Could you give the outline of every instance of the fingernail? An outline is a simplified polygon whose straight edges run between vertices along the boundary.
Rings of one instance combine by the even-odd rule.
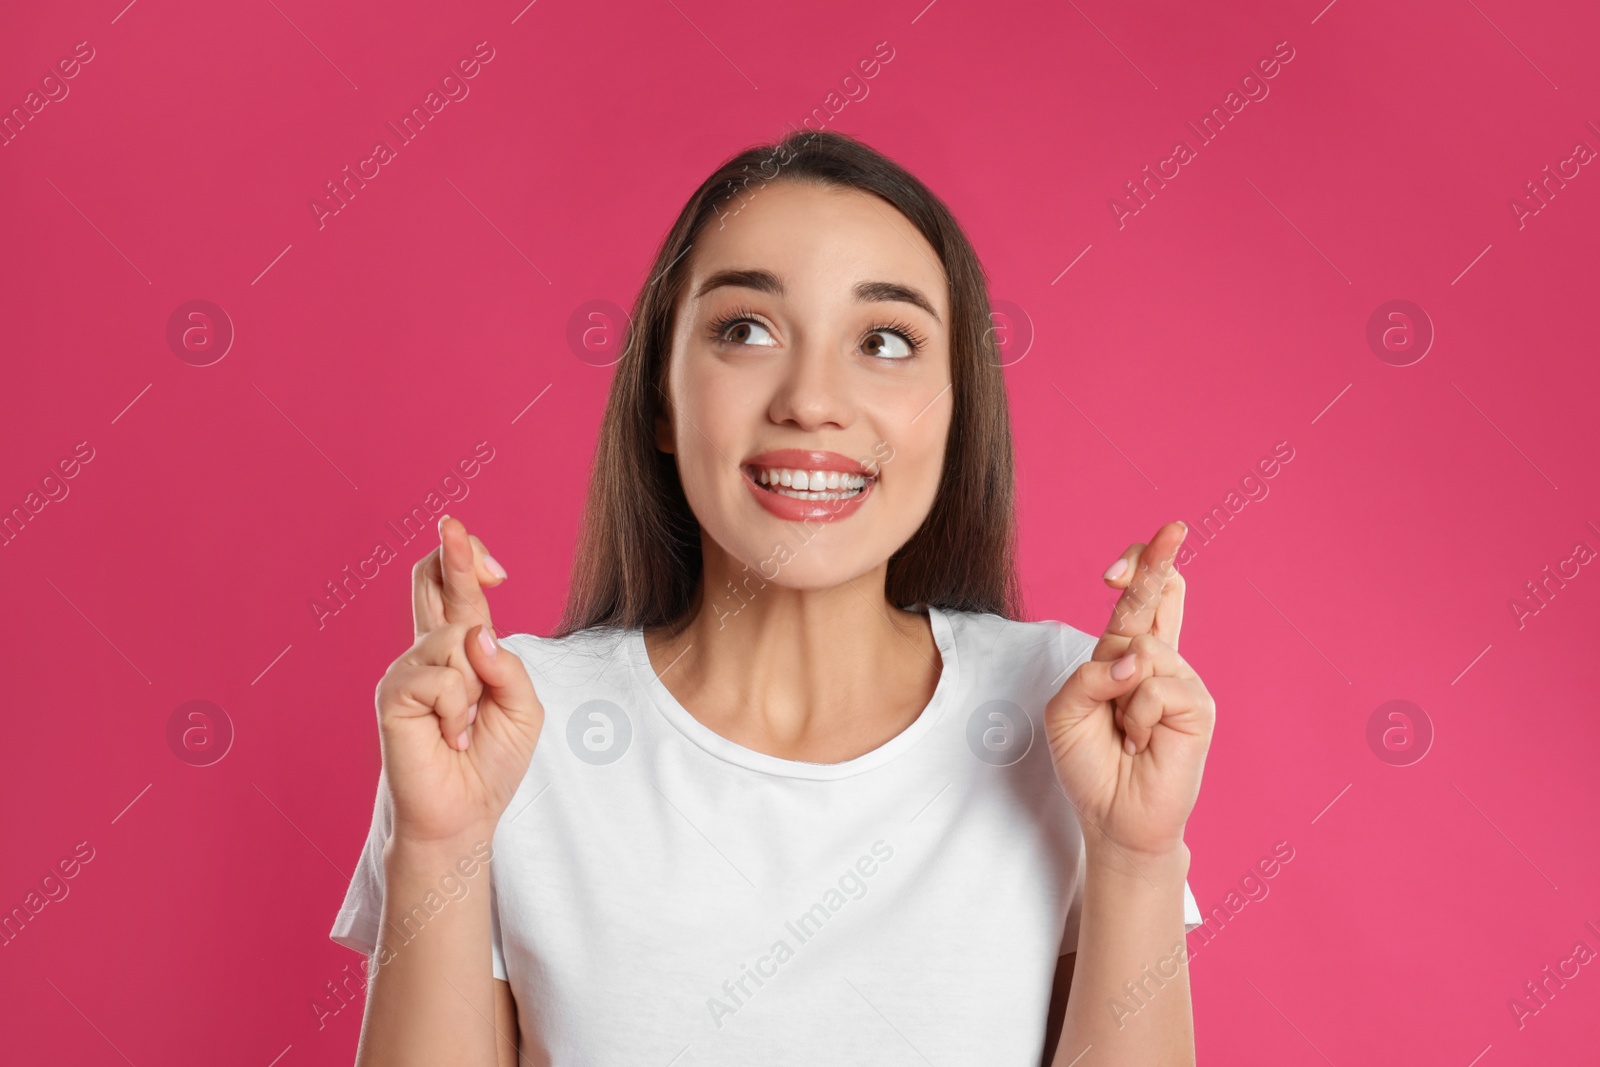
[[[464,730],[459,735],[456,743],[459,750],[464,750],[468,747],[469,739],[468,731]]]
[[[503,579],[509,577],[504,569],[493,557],[486,554],[484,558],[485,565],[490,572],[498,578]]]
[[[1114,680],[1125,680],[1133,675],[1137,667],[1137,654],[1131,652],[1113,663],[1110,672]]]
[[[490,635],[489,627],[485,627],[479,630],[478,638],[481,648],[486,656],[493,657],[499,648],[494,640]]]
[[[447,513],[440,516],[437,525],[438,530],[442,533],[443,522],[450,517]]]
[[[1123,748],[1126,753],[1131,756],[1136,754],[1136,747],[1130,736],[1125,738],[1123,744]]]
[[[1105,580],[1114,580],[1127,570],[1128,562],[1126,558],[1120,558],[1108,568],[1104,574]]]
[[[477,714],[478,704],[479,703],[475,702],[469,707],[467,714],[469,725],[474,722]]]

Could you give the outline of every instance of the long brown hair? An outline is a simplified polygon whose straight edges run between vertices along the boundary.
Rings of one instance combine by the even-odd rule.
[[[895,207],[920,231],[939,255],[949,283],[952,416],[939,485],[929,513],[920,528],[887,562],[886,596],[897,607],[920,604],[1020,618],[1023,603],[1015,571],[1014,461],[1005,386],[992,330],[985,271],[951,212],[923,183],[888,157],[841,132],[796,129],[777,143],[755,146],[728,159],[696,189],[657,251],[649,280],[639,293],[604,411],[565,610],[554,638],[592,627],[681,629],[690,622],[703,567],[700,527],[684,495],[674,456],[656,449],[655,425],[663,404],[676,308],[688,275],[688,250],[713,217],[725,224],[748,188],[776,181],[804,181],[874,194]]]

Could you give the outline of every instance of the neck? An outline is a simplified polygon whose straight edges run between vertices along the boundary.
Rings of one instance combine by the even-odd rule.
[[[815,589],[778,585],[773,567],[763,576],[708,543],[702,580],[689,626],[673,637],[645,634],[653,668],[669,690],[691,714],[718,733],[757,751],[815,762],[837,762],[877,747],[913,721],[931,696],[942,666],[927,616],[891,605],[884,594],[888,561],[839,585]]]

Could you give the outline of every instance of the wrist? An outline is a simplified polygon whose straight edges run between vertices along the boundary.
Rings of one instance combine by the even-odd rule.
[[[391,870],[398,869],[428,871],[459,869],[464,874],[480,865],[487,865],[492,858],[493,827],[472,828],[446,838],[417,838],[398,831],[391,834],[384,846],[383,859],[385,866]]]
[[[1136,880],[1153,879],[1159,883],[1165,878],[1187,879],[1191,856],[1187,845],[1181,839],[1170,847],[1154,851],[1133,849],[1117,845],[1102,837],[1096,841],[1085,837],[1087,873],[1129,877]]]

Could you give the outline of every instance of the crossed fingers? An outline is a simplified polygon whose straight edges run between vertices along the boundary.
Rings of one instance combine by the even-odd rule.
[[[1119,658],[1127,649],[1129,641],[1140,634],[1152,634],[1161,638],[1176,651],[1178,645],[1183,613],[1184,579],[1176,570],[1174,558],[1188,531],[1183,522],[1170,522],[1160,528],[1149,544],[1137,543],[1131,545],[1106,573],[1105,580],[1113,587],[1125,590],[1113,609],[1111,617],[1093,655],[1096,660]]]

